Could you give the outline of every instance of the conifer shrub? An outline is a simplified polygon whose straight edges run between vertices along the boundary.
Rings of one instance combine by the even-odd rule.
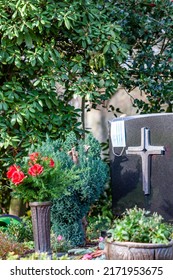
[[[67,136],[65,141],[59,140],[52,140],[47,137],[47,139],[37,150],[43,154],[48,154],[51,150],[62,163],[62,168],[75,169],[73,170],[79,174],[79,178],[73,185],[69,185],[65,193],[59,199],[54,199],[51,211],[52,229],[57,236],[61,235],[73,245],[84,245],[85,241],[85,226],[83,223],[84,217],[86,217],[91,207],[98,199],[103,192],[106,184],[109,178],[109,169],[107,163],[104,162],[101,157],[101,148],[99,142],[94,138],[92,134],[87,134],[86,138],[78,140],[73,132],[70,132]]]

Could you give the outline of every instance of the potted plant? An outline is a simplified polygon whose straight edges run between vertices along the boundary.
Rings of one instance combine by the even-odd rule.
[[[29,154],[29,156],[23,158],[20,163],[14,164],[9,167],[7,173],[7,177],[10,182],[10,187],[12,190],[12,195],[20,198],[29,203],[30,207],[31,207],[33,228],[35,245],[35,250],[38,252],[50,252],[50,208],[52,203],[52,199],[58,198],[64,194],[68,193],[67,186],[74,185],[77,180],[78,176],[74,169],[72,167],[70,170],[63,167],[61,163],[54,153],[49,152],[49,155],[44,155],[37,151]]]
[[[107,236],[105,246],[105,252],[107,260],[121,260],[125,259],[132,260],[147,260],[149,259],[154,260],[169,259],[169,260],[173,259],[173,243],[172,239],[173,235],[173,227],[169,224],[163,221],[162,216],[156,213],[152,214],[144,209],[137,208],[136,205],[134,208],[128,209],[124,212],[121,218],[114,219],[113,226],[107,233]]]

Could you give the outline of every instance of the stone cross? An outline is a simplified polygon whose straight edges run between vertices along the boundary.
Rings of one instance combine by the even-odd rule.
[[[128,147],[127,151],[126,149],[126,154],[133,155],[140,155],[142,159],[142,172],[143,190],[145,195],[151,194],[150,193],[150,170],[151,156],[154,155],[159,155],[164,154],[165,148],[162,146],[154,146],[150,145],[150,132],[149,128],[144,127],[142,128],[141,129],[141,144],[140,146],[132,147]]]

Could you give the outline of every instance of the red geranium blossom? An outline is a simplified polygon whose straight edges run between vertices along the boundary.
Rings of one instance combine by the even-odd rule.
[[[42,165],[38,164],[35,164],[29,168],[28,173],[28,174],[32,176],[36,176],[42,173],[44,169]]]
[[[14,173],[15,172],[20,170],[20,167],[14,164],[15,165],[10,166],[7,172],[7,178],[11,179]]]
[[[22,182],[26,177],[22,171],[17,170],[17,171],[14,172],[11,178],[12,183],[14,183],[16,185],[21,184],[19,183],[23,183]]]
[[[47,161],[49,161],[49,166],[51,167],[55,167],[55,163],[53,159],[48,157],[43,157],[42,160]]]
[[[51,197],[55,197],[60,192],[64,190],[64,185],[60,191],[58,188],[58,184],[55,189],[51,188],[52,184],[56,186],[56,182],[55,178],[62,175],[57,175],[57,172],[62,173],[59,169],[59,164],[58,166],[52,157],[55,155],[43,156],[38,152],[33,152],[24,157],[19,165],[15,164],[11,165],[7,170],[6,175],[10,182],[10,186],[13,190],[13,194],[17,197],[23,198],[24,202],[41,201],[49,200]],[[20,159],[18,156],[18,163]],[[65,175],[62,177],[65,178]]]
[[[51,167],[55,167],[55,163],[51,157],[49,165]]]

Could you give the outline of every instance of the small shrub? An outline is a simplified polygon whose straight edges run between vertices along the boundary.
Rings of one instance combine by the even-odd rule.
[[[88,218],[87,234],[87,238],[90,240],[97,239],[100,237],[102,231],[107,231],[111,226],[111,219],[108,217],[106,217],[98,215],[99,216],[92,216]]]
[[[24,244],[10,240],[6,233],[0,232],[0,259],[4,260],[7,259],[8,255],[10,252],[14,254],[15,255],[23,255],[28,249]]]
[[[32,241],[33,239],[32,221],[31,220],[29,217],[22,217],[22,222],[17,224],[13,222],[13,219],[7,227],[6,232],[6,233],[11,240],[18,242],[25,242]]]

